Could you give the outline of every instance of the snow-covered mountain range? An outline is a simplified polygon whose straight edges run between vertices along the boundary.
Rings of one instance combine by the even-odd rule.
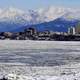
[[[14,8],[11,7],[7,9],[0,9],[0,21],[12,20],[15,21],[17,20],[18,21],[21,19],[28,22],[32,22],[31,21],[35,23],[38,22],[46,22],[51,21],[57,18],[62,17],[63,17],[67,19],[80,19],[80,10],[78,9],[67,8],[59,7],[50,7],[42,9],[34,10],[28,10],[24,11]]]
[[[29,10],[23,11],[15,8],[1,9],[0,10],[0,30],[2,31],[6,30],[4,31],[11,31],[17,28],[28,25],[39,24],[41,23],[53,21],[59,18],[61,18],[61,20],[71,21],[80,20],[80,10],[78,9],[67,8],[61,7],[50,7],[46,8],[42,9],[44,8],[36,10]]]

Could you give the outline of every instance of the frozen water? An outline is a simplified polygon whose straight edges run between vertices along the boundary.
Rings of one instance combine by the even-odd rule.
[[[80,60],[80,42],[66,42],[50,41],[9,41],[3,40],[5,41],[0,41],[0,63],[23,63],[27,65],[34,66],[51,66],[62,65],[74,62],[79,62]]]
[[[70,42],[60,41],[62,42],[58,41],[29,41],[31,40],[24,41],[2,40],[4,41],[0,41],[0,75],[5,75],[12,80],[19,80],[17,79],[22,80],[80,80],[80,75],[79,77],[80,71],[80,42],[72,42],[68,41]]]

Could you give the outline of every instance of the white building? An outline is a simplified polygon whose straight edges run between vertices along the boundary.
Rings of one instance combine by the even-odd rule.
[[[76,33],[75,27],[72,27],[68,28],[68,34],[75,35]]]

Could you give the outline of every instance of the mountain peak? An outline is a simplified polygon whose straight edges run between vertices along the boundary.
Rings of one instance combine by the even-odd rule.
[[[80,20],[80,11],[79,9],[75,9],[75,10],[71,8],[57,7],[52,7],[44,8],[36,10],[27,10],[26,12],[16,8],[11,7],[7,9],[0,9],[0,30],[2,31],[6,30],[4,31],[14,31],[16,29],[18,30],[20,27],[21,31],[25,25],[28,26],[26,25],[31,25],[38,24],[46,22],[50,22],[52,23],[47,26],[49,27],[47,28],[51,27],[51,30],[53,26],[57,27],[58,29],[60,25],[61,27],[59,28],[63,27],[65,27],[65,24],[70,25],[68,26],[73,25],[73,21],[76,22],[73,20]],[[45,28],[47,25],[46,26],[44,25]],[[50,25],[53,24],[52,26]],[[43,26],[43,24],[42,26],[41,29]],[[54,21],[54,24],[53,23]]]
[[[25,12],[17,8],[11,7],[7,8],[9,9],[5,9],[11,12],[16,12],[23,13]]]
[[[5,18],[10,18],[20,14],[23,14],[24,12],[18,9],[12,7],[5,9],[1,9],[0,12],[0,19]]]
[[[23,22],[24,24],[24,20],[26,23],[32,24],[36,24],[46,22],[52,21],[58,18],[62,18],[68,20],[80,19],[80,10],[79,9],[75,9],[75,10],[71,8],[58,7],[52,6],[51,7],[38,9],[39,10],[27,10],[26,12],[16,8],[12,7],[10,7],[6,9],[0,9],[0,21],[6,21],[10,20],[8,21],[12,20],[18,22]]]

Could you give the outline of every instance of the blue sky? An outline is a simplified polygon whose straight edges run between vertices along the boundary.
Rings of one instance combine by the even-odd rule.
[[[72,7],[80,7],[80,0],[0,0],[0,7],[3,8],[7,8],[11,6],[12,7],[14,7],[26,10],[27,9],[33,9],[45,7],[52,6],[59,6]]]

